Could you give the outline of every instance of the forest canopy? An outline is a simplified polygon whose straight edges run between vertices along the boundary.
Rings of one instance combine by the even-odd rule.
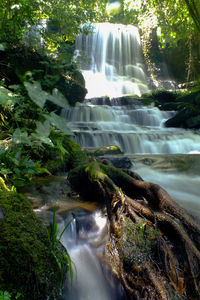
[[[156,33],[159,43],[160,49],[179,48],[185,55],[183,63],[187,65],[188,73],[188,80],[199,76],[200,46],[200,2],[197,0],[190,1],[186,0],[130,0],[94,0],[79,0],[1,0],[0,7],[0,34],[1,48],[5,47],[5,43],[13,45],[18,45],[26,43],[34,47],[42,36],[43,48],[47,51],[55,51],[64,43],[74,41],[77,34],[84,30],[87,34],[91,27],[84,27],[83,24],[89,24],[95,22],[107,22],[138,25],[141,29],[146,44],[144,50],[147,54],[149,49],[145,49],[152,38],[152,32]]]
[[[150,22],[152,26],[158,26],[164,43],[164,41],[181,37],[188,34],[188,31],[200,31],[200,3],[196,0],[191,1],[185,0],[149,0],[137,0],[133,1],[129,0],[112,1],[104,0],[102,1],[98,0],[94,1],[88,0],[51,0],[2,0],[0,4],[0,34],[1,40],[7,40],[15,42],[19,41],[25,32],[30,30],[31,26],[40,25],[42,20],[52,21],[58,28],[57,37],[58,33],[67,40],[73,40],[80,29],[80,25],[89,22],[107,21],[116,23],[131,24],[141,24]],[[40,28],[40,30],[44,32],[44,28]]]

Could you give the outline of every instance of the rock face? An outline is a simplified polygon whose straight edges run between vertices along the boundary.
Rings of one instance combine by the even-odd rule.
[[[8,291],[12,296],[18,293],[22,294],[19,298],[23,300],[30,299],[36,300],[51,299],[58,299],[60,290],[59,285],[60,278],[58,266],[54,257],[51,252],[46,228],[42,224],[32,211],[29,201],[23,196],[15,192],[5,191],[0,191],[0,206],[4,217],[1,219],[0,228],[0,290]]]
[[[159,90],[152,92],[152,94],[143,94],[143,103],[146,98],[146,104],[151,103],[151,102],[161,110],[170,111],[177,111],[176,115],[166,121],[165,124],[166,127],[176,127],[192,129],[200,129],[200,90],[193,92],[186,92],[186,93],[174,91],[174,92],[163,90]]]
[[[103,157],[104,158],[100,158],[97,160],[103,163],[108,165],[112,165],[117,168],[124,169],[130,169],[132,166],[133,165],[131,161],[128,157],[110,157],[110,156],[105,158]]]

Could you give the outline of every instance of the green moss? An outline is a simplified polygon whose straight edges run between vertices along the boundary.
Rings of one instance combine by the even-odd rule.
[[[101,203],[105,203],[105,197],[100,188],[99,189],[100,180],[104,180],[104,179],[106,175],[100,167],[99,163],[95,161],[88,164],[83,164],[76,168],[72,169],[69,173],[68,180],[69,178],[70,183],[75,190],[85,199],[88,201],[96,202]]]
[[[93,153],[93,156],[102,156],[106,154],[122,154],[123,152],[118,145],[113,145],[109,146],[105,146],[98,149]]]
[[[69,138],[65,136],[64,141],[63,139],[63,144],[64,148],[68,151],[69,155],[68,166],[70,168],[74,168],[83,164],[88,163],[88,157],[86,153],[87,152],[84,152],[80,146]]]
[[[64,134],[54,131],[52,131],[50,137],[53,142],[55,146],[54,147],[50,146],[46,146],[45,149],[38,154],[36,152],[36,159],[43,161],[43,166],[47,169],[52,173],[54,173],[58,171],[66,171],[74,168],[84,163],[88,163],[88,158],[86,153],[82,150],[80,146]]]
[[[149,260],[154,256],[155,249],[159,235],[158,231],[153,227],[148,224],[147,220],[142,219],[141,223],[133,223],[131,219],[127,217],[125,220],[124,225],[121,232],[120,245],[120,250],[124,261],[128,264],[135,263],[136,265],[140,265]]]
[[[121,183],[126,183],[127,180],[130,176],[121,170],[121,169],[106,165],[102,164],[100,164],[101,170],[106,174],[113,180],[116,185],[120,186],[123,184]]]
[[[99,166],[98,162],[95,161],[87,165],[86,169],[85,167],[86,174],[87,172],[91,182],[98,182],[99,184],[99,179],[104,180],[105,176],[107,176],[107,175],[103,173]]]
[[[36,217],[33,212],[29,201],[22,195],[15,192],[4,191],[0,191],[0,204],[3,214],[0,225],[0,290],[6,290],[13,295],[19,291],[22,295],[20,299],[26,300],[29,299],[37,300],[50,299],[58,299],[60,274],[55,260],[50,251],[49,241],[46,228],[44,228],[42,224]]]

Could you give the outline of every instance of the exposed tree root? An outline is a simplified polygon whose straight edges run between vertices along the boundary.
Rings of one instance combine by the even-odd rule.
[[[69,179],[74,186],[86,200],[100,201],[104,201],[106,204],[109,223],[109,231],[107,247],[107,253],[109,261],[113,269],[120,279],[125,288],[130,299],[158,299],[162,300],[173,299],[187,299],[191,300],[200,298],[200,242],[199,235],[200,231],[199,227],[191,217],[176,203],[172,199],[167,192],[158,185],[148,182],[144,182],[135,172],[125,172],[107,165],[100,164],[94,161],[89,164],[71,172]]]

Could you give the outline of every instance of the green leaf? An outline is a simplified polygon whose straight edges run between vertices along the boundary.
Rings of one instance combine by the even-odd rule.
[[[27,132],[23,131],[19,128],[17,128],[14,132],[12,138],[13,143],[16,144],[26,144],[30,145],[32,144]]]
[[[37,128],[36,130],[39,135],[47,137],[49,136],[51,128],[50,127],[50,123],[47,119],[44,123],[38,121],[36,122]]]
[[[0,86],[0,104],[5,107],[9,105],[13,105],[15,102],[15,97],[16,95],[9,90],[2,86]]]
[[[0,43],[0,51],[4,51],[8,49],[6,48],[8,48],[6,43]]]
[[[72,135],[70,136],[74,135],[69,129],[67,125],[67,120],[64,118],[59,116],[53,112],[51,112],[50,115],[45,115],[45,118],[53,125],[62,132],[66,134],[67,135]]]
[[[53,146],[53,144],[50,138],[48,137],[38,135],[40,134],[33,133],[31,136],[36,139],[40,141],[40,142],[48,145]]]
[[[25,82],[24,81],[24,85],[27,90],[29,96],[35,104],[41,108],[43,108],[47,99],[49,95],[47,92],[43,91],[39,82],[35,81],[33,82],[35,83]]]
[[[67,100],[63,95],[58,89],[53,89],[52,95],[50,95],[48,96],[48,100],[57,105],[63,108],[68,108],[69,106],[69,104]]]
[[[53,146],[53,144],[49,136],[51,129],[50,123],[47,119],[44,123],[37,121],[36,123],[37,127],[35,132],[31,134],[32,137],[38,140],[42,143],[47,144]]]
[[[0,300],[10,300],[11,298],[11,296],[9,292],[5,291],[0,291]]]

